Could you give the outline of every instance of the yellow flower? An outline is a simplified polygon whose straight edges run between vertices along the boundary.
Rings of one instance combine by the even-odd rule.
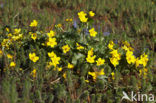
[[[127,48],[131,51],[134,51],[134,48],[130,47]]]
[[[56,56],[52,58],[49,59],[51,59],[51,63],[50,61],[51,65],[53,65],[55,67],[58,65],[61,58]]]
[[[144,53],[144,54],[141,55],[139,60],[139,58],[137,58],[135,64],[136,62],[136,67],[137,67],[142,64],[144,68],[145,67],[146,67],[147,64],[149,59],[148,60],[148,55]]]
[[[113,40],[112,42],[111,40],[108,45],[108,48],[112,50],[113,50],[114,44]]]
[[[124,45],[122,47],[123,50],[128,51],[134,51],[134,47],[133,49],[127,41],[124,41],[123,43]]]
[[[49,66],[52,66],[57,67],[57,65],[58,65],[61,58],[59,57],[57,57],[57,56],[52,50],[51,54],[49,51],[48,56],[50,57],[51,61],[50,63],[49,61]]]
[[[72,22],[72,19],[66,19],[67,22]]]
[[[66,80],[66,73],[67,72],[63,73],[63,76]]]
[[[98,75],[104,75],[105,73],[104,74],[104,69],[101,69],[98,73],[97,71]]]
[[[103,65],[105,61],[104,59],[98,58],[99,59],[95,62],[97,62],[97,66]]]
[[[79,50],[85,49],[84,48],[84,47],[77,43],[76,43],[78,51]]]
[[[87,22],[88,18],[86,18],[86,14],[87,15],[84,11],[82,11],[78,13],[79,18],[81,22]]]
[[[92,18],[95,14],[93,11],[90,11],[89,14]]]
[[[113,71],[111,74],[112,76],[113,81],[115,78],[114,74],[115,76],[115,73]]]
[[[61,28],[62,26],[62,24],[58,24],[54,26],[57,28]]]
[[[130,64],[134,64],[136,61],[136,60],[135,56],[134,56],[132,51],[127,50],[126,55],[126,59],[129,65]]]
[[[1,42],[2,47],[6,47],[4,48],[9,49],[9,46],[11,43],[10,39],[3,39],[2,44]]]
[[[4,54],[3,53],[3,52],[0,48],[0,55]]]
[[[70,22],[74,21],[72,20],[74,19],[69,19]]]
[[[31,36],[32,39],[35,40],[36,40],[37,36],[37,33],[32,33]]]
[[[56,68],[58,69],[58,71],[62,71],[62,67]]]
[[[69,63],[68,62],[68,67],[69,69],[73,69],[74,67],[74,65]]]
[[[148,71],[148,69],[146,68],[144,68],[145,73],[149,72]]]
[[[34,77],[32,78],[36,78],[36,69],[32,69],[34,70],[31,72],[31,75]]]
[[[126,55],[126,56],[133,55],[133,52],[129,50],[127,50]]]
[[[6,36],[11,37],[12,37],[12,34],[10,33]]]
[[[20,27],[19,29],[14,29],[14,34],[19,34],[21,31]]]
[[[91,28],[89,31],[91,37],[95,37],[97,34],[97,33],[94,28]]]
[[[130,44],[126,41],[123,42],[123,43],[125,46],[130,47]]]
[[[89,57],[90,56],[93,56],[93,52],[94,48],[91,48],[88,52]]]
[[[51,58],[56,57],[56,54],[52,51],[53,52],[48,52],[48,56]]]
[[[118,50],[113,49],[110,53],[112,56],[112,58],[114,58],[118,60],[122,59],[121,58],[121,54],[118,53]]]
[[[140,59],[144,67],[146,67],[147,63],[149,59],[148,60],[148,55],[144,53],[145,54],[141,55]]]
[[[141,60],[138,58],[137,57],[135,64],[136,62],[136,67],[137,67],[141,64]]]
[[[133,55],[128,56],[126,57],[128,64],[134,64],[136,60],[135,56]]]
[[[16,63],[15,62],[11,62],[10,65],[10,67],[15,67],[16,65]]]
[[[51,60],[50,62],[47,62],[46,69],[47,71],[52,65]]]
[[[88,52],[88,54],[86,59],[88,63],[94,63],[95,61],[96,55],[93,56],[93,48],[91,48]]]
[[[115,68],[119,63],[120,58],[121,60],[121,54],[118,53],[118,51],[113,49],[114,50],[109,53],[113,56],[110,58],[110,62],[114,65]]]
[[[92,76],[94,81],[96,80],[97,76],[95,72],[88,72],[88,74]]]
[[[53,48],[55,48],[53,47],[57,45],[56,38],[49,38],[47,44],[47,46],[51,46],[49,47]]]
[[[6,30],[8,33],[10,31],[8,27],[7,26]]]
[[[119,61],[115,58],[111,57],[113,58],[110,58],[110,62],[114,65],[115,68],[119,63]]]
[[[88,63],[94,63],[95,61],[96,55],[92,56],[90,56],[88,55],[86,59]]]
[[[86,83],[89,83],[89,80],[85,80]]]
[[[38,24],[39,23],[35,20],[32,21],[34,22],[31,22],[29,26],[32,27],[36,27]]]
[[[98,76],[100,76],[105,75],[104,70],[104,69],[99,70],[101,71],[92,72],[88,72],[88,74],[92,76],[93,80],[95,81]]]
[[[41,43],[42,46],[45,46],[45,43]]]
[[[18,69],[21,71],[24,69],[20,68]]]
[[[10,60],[11,59],[14,57],[10,54],[7,54],[7,56]]]
[[[77,32],[80,33],[81,31],[81,29],[77,29]]]
[[[21,37],[22,39],[23,34],[20,34],[16,36],[12,36],[12,40],[14,40],[15,41],[20,39]]]
[[[139,76],[143,75],[145,79],[147,76],[148,69],[146,68],[142,68],[144,69],[140,69],[139,72]]]
[[[122,45],[122,49],[126,51],[130,50],[129,49],[125,44],[123,47]]]
[[[68,19],[64,20],[68,22],[70,20]]]
[[[33,62],[37,62],[39,59],[38,55],[37,57],[35,53],[29,53],[29,59],[33,61]]]
[[[71,48],[67,45],[65,45],[61,48],[63,49],[63,53],[65,53],[66,54],[70,49]]]
[[[47,34],[49,38],[50,36],[50,38],[54,36],[55,36],[55,32],[52,30],[48,33]]]

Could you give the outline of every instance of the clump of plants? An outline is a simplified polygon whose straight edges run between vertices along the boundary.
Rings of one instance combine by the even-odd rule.
[[[111,34],[105,35],[101,32],[97,32],[96,28],[94,26],[94,21],[93,19],[95,14],[92,10],[88,14],[81,10],[78,14],[79,21],[74,21],[70,19],[65,20],[70,23],[75,23],[66,30],[62,28],[62,24],[57,24],[54,29],[47,32],[41,31],[38,27],[38,20],[33,20],[28,27],[21,27],[23,28],[15,27],[5,28],[1,34],[0,39],[1,43],[0,50],[0,66],[2,77],[1,75],[0,88],[1,92],[0,99],[3,102],[16,103],[20,102],[27,103],[73,103],[98,103],[105,102],[110,103],[117,102],[121,102],[122,96],[122,92],[125,91],[129,92],[132,91],[137,91],[149,93],[154,90],[154,70],[152,67],[153,63],[152,59],[153,54],[150,50],[146,49],[146,50],[137,52],[133,47],[131,43],[128,38],[121,39]]]

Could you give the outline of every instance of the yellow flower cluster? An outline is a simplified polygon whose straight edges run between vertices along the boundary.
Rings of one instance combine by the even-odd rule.
[[[123,42],[124,46],[122,46],[122,50],[123,48],[126,52],[126,59],[129,65],[130,64],[135,64],[137,68],[139,65],[143,65],[143,67],[146,67],[148,60],[148,55],[144,53],[145,54],[143,54],[139,57],[136,58],[133,54],[134,49],[133,49],[127,41]]]
[[[19,34],[15,36],[12,36],[12,40],[15,41],[16,41],[22,38],[23,36],[23,34]]]
[[[88,18],[86,16],[87,14],[83,11],[82,11],[78,13],[79,18],[81,22],[87,22]]]
[[[89,31],[91,37],[95,37],[97,34],[97,33],[94,28],[91,28]]]
[[[104,75],[105,73],[104,74],[104,69],[99,70],[101,71],[89,72],[87,73],[92,76],[93,80],[96,81],[97,77],[100,76]]]
[[[7,37],[9,38],[3,39],[3,41],[1,43],[2,47],[6,47],[4,48],[9,49],[9,47],[12,43],[13,45],[13,42],[18,40],[22,38],[23,36],[23,34],[18,34],[20,33],[20,29],[14,29],[14,33],[12,35],[11,33],[7,34]]]
[[[37,62],[39,59],[38,55],[37,57],[35,53],[29,53],[29,59],[34,62]]]
[[[65,53],[65,54],[70,51],[70,49],[69,45],[65,45],[61,48],[63,49],[63,53]]]
[[[148,60],[148,55],[144,53],[144,54],[141,55],[139,59],[139,56],[136,60],[136,67],[140,66],[138,65],[143,65],[143,67],[146,67],[147,64],[149,59]]]
[[[12,33],[7,32],[9,33],[5,35],[8,37],[6,39],[2,39],[4,40],[1,42],[2,47],[7,48],[5,49],[9,49],[10,46],[14,44],[14,42],[23,38],[23,34],[20,34],[21,30],[20,27],[18,30],[17,28],[13,30],[15,31]],[[22,43],[20,41],[17,43]],[[10,30],[9,29],[9,31],[10,31]]]
[[[49,67],[54,66],[56,68],[59,63],[59,62],[61,58],[60,57],[56,57],[58,56],[52,51],[53,52],[49,52],[48,55],[50,57],[51,61],[49,63]]]
[[[122,49],[125,49],[123,50],[128,51],[129,50],[130,51],[134,51],[134,50],[127,41],[124,41],[123,44]]]
[[[115,68],[119,63],[120,58],[121,60],[121,54],[118,53],[118,50],[113,49],[110,53],[112,56],[110,59],[110,61],[114,66]]]
[[[8,39],[3,39],[2,44],[1,42],[2,47],[6,48],[7,50],[11,44],[11,41]]]
[[[88,52],[87,58],[86,59],[88,63],[94,63],[95,61],[96,55],[93,55],[93,48],[91,48]]]

